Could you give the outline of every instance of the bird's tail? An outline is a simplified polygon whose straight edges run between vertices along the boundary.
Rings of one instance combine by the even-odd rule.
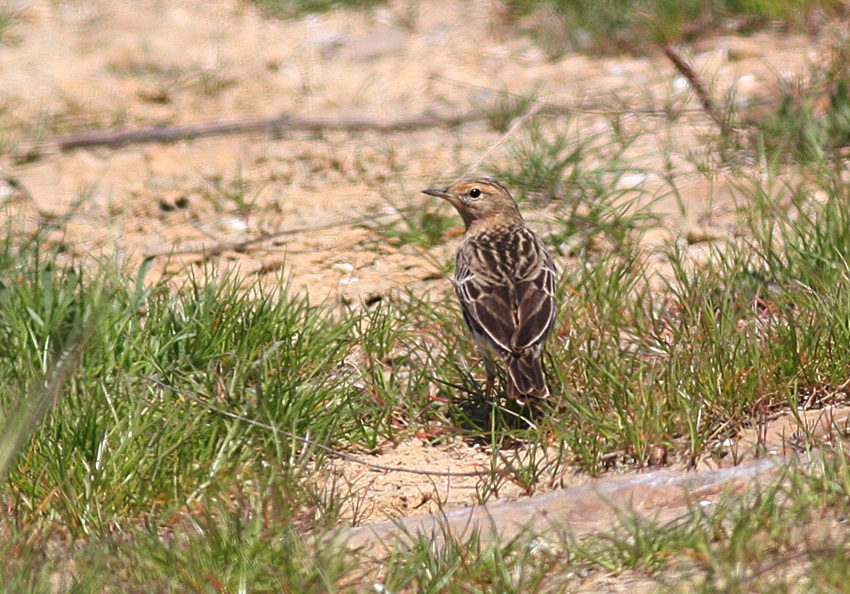
[[[528,397],[537,398],[545,398],[550,395],[546,385],[539,352],[529,351],[520,355],[509,354],[507,358],[508,381],[508,396],[523,404]]]

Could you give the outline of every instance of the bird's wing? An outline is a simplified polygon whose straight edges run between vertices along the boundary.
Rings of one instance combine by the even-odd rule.
[[[482,265],[477,261],[470,261],[470,253],[462,251],[458,253],[455,276],[455,287],[465,318],[474,331],[487,337],[498,347],[505,351],[511,351],[512,338],[516,330],[516,320],[513,314],[516,298],[514,286],[508,284],[489,281],[487,276],[476,271]]]
[[[521,275],[516,284],[516,320],[515,331],[510,341],[511,351],[520,352],[544,340],[552,330],[556,316],[555,297],[555,282],[556,270],[552,260],[539,239],[534,238],[534,250],[529,250],[528,257],[532,259],[527,266],[529,274]]]

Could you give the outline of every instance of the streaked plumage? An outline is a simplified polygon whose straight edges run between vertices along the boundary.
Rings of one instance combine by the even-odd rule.
[[[424,193],[446,199],[458,210],[466,226],[466,234],[458,249],[455,279],[455,288],[460,302],[465,323],[483,355],[487,374],[486,393],[490,395],[496,374],[492,356],[497,355],[505,362],[508,374],[508,396],[522,402],[528,397],[544,398],[549,395],[540,360],[545,341],[553,329],[556,314],[555,293],[555,266],[542,241],[526,226],[517,206],[507,189],[489,177],[462,180],[446,188],[426,189]]]

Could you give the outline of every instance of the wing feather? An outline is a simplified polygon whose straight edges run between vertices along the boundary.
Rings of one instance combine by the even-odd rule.
[[[471,242],[458,252],[455,277],[455,288],[462,307],[465,321],[474,332],[489,340],[495,348],[518,355],[545,339],[553,327],[555,316],[555,267],[542,242],[527,229],[521,229],[503,249],[508,248],[511,252],[499,259],[485,246],[479,246]],[[510,269],[499,270],[496,262],[510,262]]]
[[[539,263],[535,274],[527,280],[522,280],[517,283],[517,319],[516,330],[511,341],[512,351],[520,352],[540,342],[544,341],[553,328],[556,314],[555,299],[555,268],[551,258],[542,246],[536,246]]]
[[[515,302],[514,289],[509,283],[494,283],[482,274],[475,274],[475,270],[481,268],[478,261],[469,262],[477,256],[474,250],[461,250],[458,254],[455,278],[455,288],[467,322],[473,331],[489,339],[495,347],[504,351],[510,351],[511,339],[515,332],[515,319],[510,313]]]

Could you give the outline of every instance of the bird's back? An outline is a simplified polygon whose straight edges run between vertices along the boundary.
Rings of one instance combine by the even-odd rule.
[[[554,321],[555,304],[554,293],[555,269],[551,258],[540,240],[521,223],[505,226],[493,226],[467,235],[458,250],[455,285],[466,317],[483,330],[501,351],[518,352],[546,338]]]

